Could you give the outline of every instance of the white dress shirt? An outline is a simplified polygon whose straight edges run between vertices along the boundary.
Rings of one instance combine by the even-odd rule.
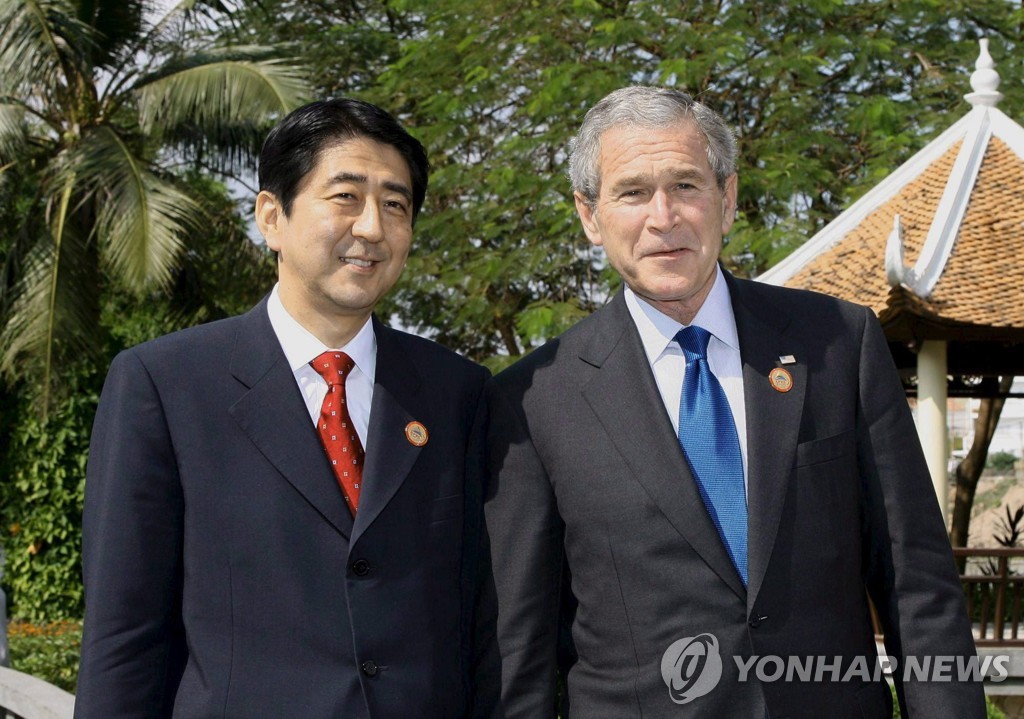
[[[716,266],[716,277],[712,289],[691,323],[707,330],[711,335],[708,346],[707,357],[709,367],[722,386],[727,398],[736,427],[741,451],[745,483],[748,475],[747,464],[746,430],[742,367],[738,337],[730,296],[721,268]],[[669,317],[638,296],[627,286],[624,293],[628,310],[637,328],[667,413],[677,436],[679,429],[679,405],[686,363],[682,350],[674,337],[685,326]]]
[[[268,301],[267,308],[270,321],[283,350],[306,405],[312,423],[316,425],[328,387],[326,382],[309,363],[320,354],[329,350],[340,350],[350,356],[355,363],[355,367],[346,379],[345,387],[347,407],[364,449],[367,448],[368,425],[374,384],[377,346],[371,322],[369,318],[356,335],[342,348],[329,348],[301,325],[287,312],[279,296],[278,286],[276,284]]]

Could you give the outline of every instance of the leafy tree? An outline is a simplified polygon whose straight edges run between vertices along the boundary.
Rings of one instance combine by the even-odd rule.
[[[690,92],[722,112],[738,133],[740,149],[739,217],[722,257],[740,275],[756,275],[792,250],[966,110],[962,99],[978,50],[976,38],[989,35],[1007,96],[1000,107],[1012,115],[1022,109],[1021,64],[1016,62],[1024,17],[1019,5],[1000,0],[810,1],[801,3],[640,0],[512,1],[498,4],[481,0],[358,0],[327,4],[306,0],[262,0],[249,6],[232,31],[264,41],[297,40],[323,94],[354,93],[395,111],[428,146],[435,169],[408,272],[387,307],[401,322],[497,367],[562,330],[607,298],[619,282],[579,229],[565,172],[566,147],[586,110],[608,91],[629,83],[665,84]],[[289,22],[253,22],[261,14]]]
[[[42,391],[45,408],[61,360],[98,351],[104,339],[101,310],[107,287],[140,295],[170,286],[187,254],[188,241],[211,223],[195,193],[175,169],[181,166],[202,166],[226,172],[243,165],[262,136],[265,120],[296,105],[307,91],[298,66],[275,58],[275,49],[264,46],[227,46],[204,41],[194,31],[229,9],[215,0],[184,0],[153,24],[147,18],[145,0],[0,0],[0,187],[22,201],[13,229],[0,231],[5,257],[0,286],[0,369],[10,381],[30,377]]]
[[[252,306],[272,283],[277,270],[271,255],[246,240],[246,228],[224,186],[198,174],[182,177],[211,226],[206,232],[196,234],[189,243],[188,258],[175,272],[167,290],[154,289],[142,295],[106,286],[101,296],[100,319],[104,340],[97,356],[81,355],[61,367],[62,398],[45,417],[38,412],[30,387],[0,391],[0,541],[7,558],[3,581],[11,606],[11,616],[38,622],[82,617],[81,552],[81,516],[89,436],[106,367],[113,355],[121,349],[188,326],[241,312]]]
[[[979,480],[987,463],[989,447],[999,422],[1005,403],[1005,396],[1011,389],[1014,376],[1004,376],[999,379],[999,396],[981,400],[974,426],[974,438],[967,454],[955,469],[955,491],[954,504],[950,520],[950,537],[953,547],[966,547],[968,543],[970,522],[974,500]],[[965,562],[961,562],[961,567],[966,566]]]
[[[423,30],[422,14],[394,0],[337,0],[331,3],[320,0],[251,0],[241,3],[231,14],[232,23],[218,28],[220,35],[229,42],[247,44],[272,44],[286,47],[297,56],[301,56],[311,72],[311,80],[321,98],[364,92],[375,85],[381,72],[400,57],[402,43]]]

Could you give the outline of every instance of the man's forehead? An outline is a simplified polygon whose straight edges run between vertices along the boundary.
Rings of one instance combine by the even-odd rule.
[[[616,142],[629,142],[633,140],[641,141],[657,134],[678,133],[679,139],[697,139],[706,148],[707,142],[705,137],[696,124],[690,119],[683,118],[671,124],[660,124],[622,123],[613,125],[604,130],[599,137],[598,147],[600,151],[604,151],[609,139]]]
[[[309,182],[314,176],[321,175],[320,182],[331,183],[338,174],[358,175],[345,169],[346,164],[356,164],[367,158],[380,159],[390,163],[393,159],[399,161],[394,169],[404,182],[411,183],[412,171],[407,160],[396,147],[363,135],[340,136],[322,145],[315,157],[315,163],[306,174],[302,181]]]
[[[597,163],[601,176],[609,171],[624,170],[626,165],[674,154],[691,155],[698,164],[679,168],[677,172],[711,169],[707,157],[708,143],[704,136],[693,122],[684,120],[672,125],[653,125],[621,124],[610,127],[599,136]]]

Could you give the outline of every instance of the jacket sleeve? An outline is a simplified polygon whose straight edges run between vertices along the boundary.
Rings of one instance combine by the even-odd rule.
[[[976,654],[960,583],[947,536],[911,414],[883,334],[875,317],[866,308],[860,358],[858,437],[858,458],[863,483],[866,586],[882,622],[887,653],[896,659],[895,682],[903,716],[912,719],[923,717],[966,719],[986,717],[982,682],[940,681],[902,681],[908,657],[921,661],[941,656],[953,656],[953,669]]]
[[[83,521],[83,559],[86,609],[81,663],[75,710],[76,719],[143,718],[169,716],[184,653],[180,604],[182,573],[183,498],[169,429],[156,387],[138,355],[130,349],[115,358],[108,374],[95,419],[88,462]]]
[[[496,717],[542,719],[555,716],[557,689],[560,608],[566,604],[562,601],[564,525],[558,513],[553,489],[518,408],[496,384],[491,399],[491,416],[488,446],[490,472],[486,516],[497,605],[497,637],[501,658],[501,707]]]
[[[488,423],[488,391],[492,380],[488,377],[477,406],[467,450],[466,510],[464,578],[469,598],[468,605],[471,609],[466,632],[468,637],[470,717],[474,719],[487,719],[495,715],[500,695],[500,664],[496,636],[496,623],[497,609],[493,577],[490,568],[490,549],[484,525],[483,504],[487,478],[486,457],[486,438]]]

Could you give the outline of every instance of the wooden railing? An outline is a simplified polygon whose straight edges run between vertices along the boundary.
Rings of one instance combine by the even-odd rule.
[[[991,549],[955,548],[954,553],[960,569],[968,612],[975,630],[976,645],[980,647],[1024,647],[1024,553],[1024,549],[995,548]]]
[[[959,568],[968,614],[971,620],[977,647],[1024,647],[1024,548],[954,548],[953,552]],[[873,605],[870,605],[871,617],[877,641],[882,641],[883,636],[879,619]]]

